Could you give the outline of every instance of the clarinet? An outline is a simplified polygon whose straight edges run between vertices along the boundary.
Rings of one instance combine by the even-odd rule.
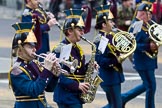
[[[39,2],[38,7],[45,15],[47,19],[48,22],[51,18],[52,17],[49,17],[47,13],[49,11],[46,11],[43,7],[42,3]],[[61,26],[57,21],[56,26],[61,30],[62,30]]]

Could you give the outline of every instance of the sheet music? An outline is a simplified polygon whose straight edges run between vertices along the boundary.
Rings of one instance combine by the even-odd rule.
[[[133,26],[134,30],[133,29],[133,34],[135,34],[141,31],[142,25],[143,25],[143,21],[142,20],[140,21],[136,21]]]
[[[98,49],[99,50],[103,53],[102,54],[104,53],[107,46],[108,42],[109,41],[106,37],[102,36],[99,44]]]
[[[60,61],[64,60],[68,60],[69,59],[72,47],[72,44],[67,44],[69,45],[64,45],[61,49],[60,58],[59,56]]]

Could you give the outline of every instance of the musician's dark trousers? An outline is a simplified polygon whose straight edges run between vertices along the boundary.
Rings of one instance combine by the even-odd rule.
[[[115,84],[117,85],[105,86],[101,86],[104,91],[105,91],[107,100],[108,100],[108,104],[102,108],[121,108],[122,106],[121,91],[121,84]]]
[[[137,70],[137,71],[139,74],[143,82],[144,83],[134,88],[127,92],[122,94],[122,98],[123,104],[124,104],[130,100],[134,98],[142,93],[146,91],[146,97],[145,104],[145,108],[155,108],[154,100],[156,88],[156,82],[155,75],[155,71],[154,69],[152,70]]]

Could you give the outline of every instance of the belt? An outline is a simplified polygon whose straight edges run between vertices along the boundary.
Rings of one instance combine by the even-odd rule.
[[[29,96],[16,96],[16,101],[19,102],[32,101],[38,101],[46,99],[45,98],[44,94],[40,95],[36,98],[33,98]]]
[[[84,80],[85,76],[86,75],[79,75],[69,74],[71,75],[67,75],[66,77],[71,79],[75,79],[80,81]]]
[[[37,98],[33,98],[29,96],[16,96],[16,102],[26,102],[35,101],[39,101],[45,106],[46,106],[46,102],[44,100],[45,98],[45,94],[43,94],[39,95]]]

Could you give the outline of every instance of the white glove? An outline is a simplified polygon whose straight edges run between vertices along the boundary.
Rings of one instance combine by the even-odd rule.
[[[131,20],[127,20],[126,22],[125,20],[125,25],[130,25],[131,24]]]
[[[55,18],[51,18],[48,22],[47,25],[48,23],[49,27],[51,27],[55,25],[56,24],[58,24],[57,20]]]
[[[46,12],[49,18],[54,18],[55,16],[50,12]]]
[[[44,61],[44,66],[47,70],[51,71],[53,66],[57,59],[56,58],[55,54],[51,53],[47,54],[47,55]]]

